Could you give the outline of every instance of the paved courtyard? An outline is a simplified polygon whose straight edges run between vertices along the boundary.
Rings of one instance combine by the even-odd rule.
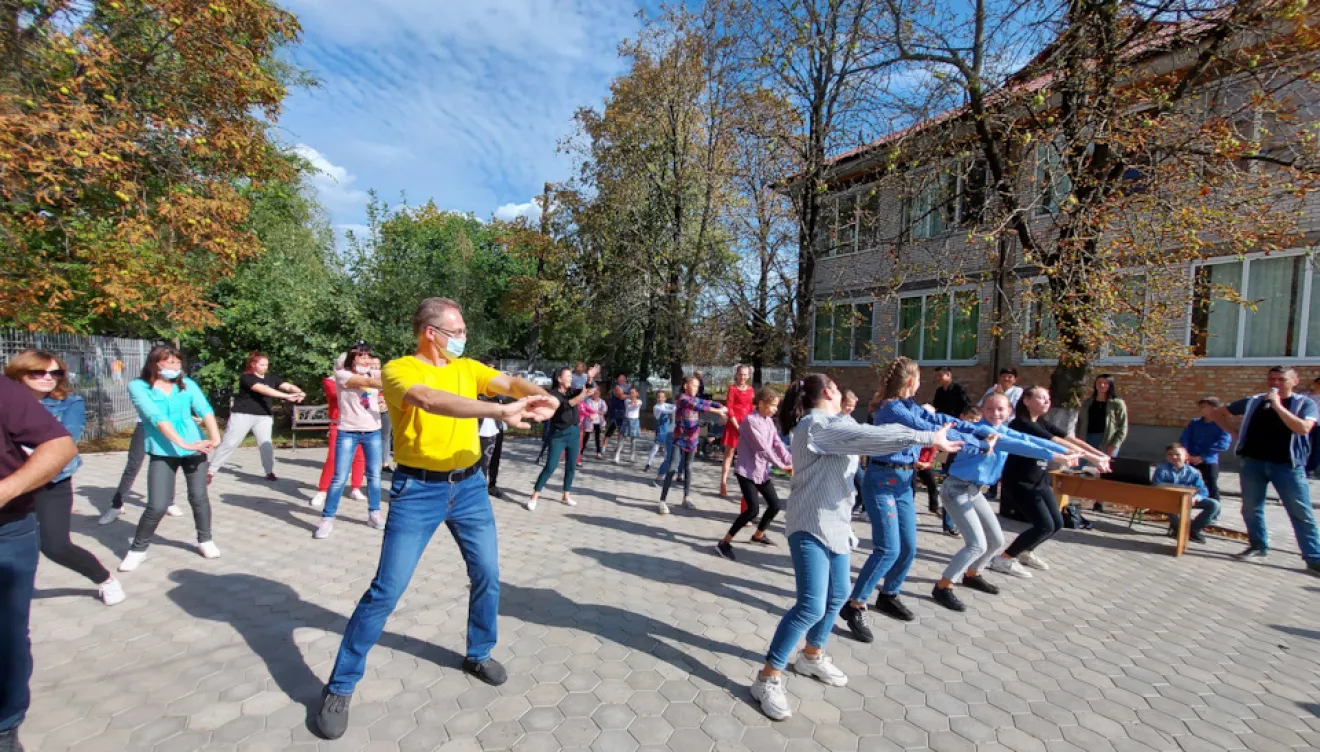
[[[905,625],[876,617],[877,643],[863,646],[837,634],[828,651],[852,679],[844,689],[790,677],[793,719],[772,724],[750,703],[748,685],[795,587],[786,549],[740,546],[736,563],[714,556],[712,544],[735,516],[736,504],[714,496],[718,467],[700,463],[694,485],[700,510],[659,517],[653,510],[658,493],[639,470],[590,461],[577,478],[579,507],[557,505],[558,477],[535,513],[496,500],[503,588],[498,657],[512,676],[500,689],[479,684],[460,672],[466,612],[466,574],[451,538],[438,534],[376,650],[353,702],[351,730],[337,743],[318,741],[307,724],[351,610],[375,571],[380,533],[365,526],[365,504],[345,500],[333,538],[320,542],[310,537],[317,514],[308,507],[324,450],[279,451],[279,483],[264,482],[255,449],[244,449],[211,488],[220,560],[205,561],[193,552],[191,517],[166,518],[147,562],[122,578],[130,599],[111,609],[100,604],[88,582],[44,560],[31,622],[36,662],[33,704],[22,735],[29,750],[494,750],[899,750],[1265,750],[1320,749],[1320,579],[1301,573],[1290,534],[1280,535],[1266,564],[1239,564],[1228,557],[1242,545],[1224,540],[1194,547],[1180,560],[1154,525],[1128,532],[1125,518],[1099,516],[1095,533],[1066,532],[1043,549],[1054,568],[1029,581],[995,577],[1002,595],[965,594],[970,610],[958,615],[935,606],[927,594],[957,542],[939,535],[937,519],[921,513],[920,553],[907,590],[918,621]],[[122,468],[123,454],[89,456],[79,475],[73,536],[114,568],[142,509],[138,499],[110,526],[95,525]],[[531,488],[535,445],[521,441],[507,448],[501,485],[520,494]],[[1287,529],[1278,507],[1269,510],[1275,527]],[[855,525],[867,547],[868,527]]]

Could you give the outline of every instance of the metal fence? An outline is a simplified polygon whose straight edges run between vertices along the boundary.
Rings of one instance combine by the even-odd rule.
[[[0,360],[6,361],[24,349],[40,349],[56,354],[67,363],[71,387],[87,402],[87,423],[83,438],[101,438],[133,427],[137,416],[128,394],[127,383],[140,373],[152,344],[144,340],[65,334],[50,334],[19,331],[0,331]]]
[[[686,374],[701,372],[708,388],[722,388],[733,382],[735,367],[731,365],[709,366],[685,364],[682,371]],[[786,384],[789,379],[789,369],[785,367],[767,367],[762,369],[762,381],[766,384]],[[500,370],[510,373],[526,370],[527,360],[502,360],[497,364]],[[647,381],[652,389],[671,389],[667,373],[654,373]],[[550,376],[559,367],[572,366],[572,363],[552,361],[538,361],[536,369]]]

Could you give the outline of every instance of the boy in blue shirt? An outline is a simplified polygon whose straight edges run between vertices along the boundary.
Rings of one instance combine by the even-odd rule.
[[[1187,462],[1199,472],[1207,490],[1206,497],[1217,500],[1220,496],[1217,480],[1219,472],[1219,454],[1230,449],[1233,436],[1214,421],[1214,414],[1223,405],[1216,397],[1204,397],[1197,402],[1202,416],[1190,422],[1181,434],[1179,442],[1185,449],[1188,455]]]
[[[1166,461],[1157,467],[1152,478],[1152,484],[1166,484],[1192,487],[1198,490],[1193,502],[1193,508],[1202,510],[1192,521],[1190,527],[1190,540],[1199,543],[1205,543],[1204,529],[1216,520],[1220,510],[1220,504],[1217,499],[1211,498],[1200,473],[1187,464],[1188,456],[1187,450],[1180,443],[1173,443],[1166,448]],[[1179,522],[1178,515],[1170,515],[1170,536],[1175,536]]]

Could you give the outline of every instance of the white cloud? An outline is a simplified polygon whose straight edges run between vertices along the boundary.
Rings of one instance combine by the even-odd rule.
[[[294,152],[309,162],[316,172],[310,178],[310,182],[316,189],[323,203],[333,212],[359,210],[364,207],[368,197],[367,192],[353,187],[357,178],[345,168],[333,163],[320,152],[314,148],[305,144],[298,144],[293,148]]]
[[[530,223],[535,223],[539,221],[541,216],[541,208],[539,200],[533,199],[524,203],[513,203],[505,204],[497,208],[494,213],[495,218],[509,223],[519,217],[523,217]]]

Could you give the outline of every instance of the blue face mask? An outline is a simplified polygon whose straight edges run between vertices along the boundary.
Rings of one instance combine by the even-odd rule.
[[[178,378],[181,374],[181,370],[177,369],[161,369],[159,372],[159,377],[166,380],[172,381]]]
[[[449,354],[456,358],[462,356],[465,350],[466,340],[453,337],[450,337],[444,350]]]

